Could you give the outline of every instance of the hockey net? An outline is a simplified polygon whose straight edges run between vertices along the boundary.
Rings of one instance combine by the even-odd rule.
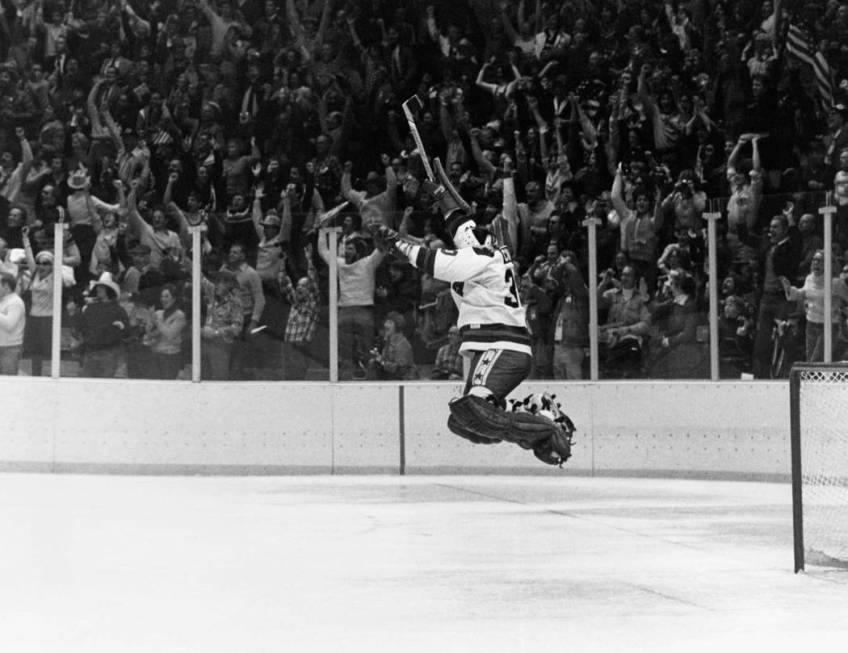
[[[848,364],[800,364],[793,367],[790,377],[794,533],[795,541],[795,570],[804,569],[805,562],[809,564],[848,567]]]

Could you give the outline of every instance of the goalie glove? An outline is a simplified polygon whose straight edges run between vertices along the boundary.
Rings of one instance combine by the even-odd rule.
[[[394,248],[399,238],[398,232],[384,225],[373,225],[371,228],[372,234],[377,241],[380,242],[388,249]]]
[[[408,242],[401,239],[397,231],[384,225],[371,227],[372,234],[377,241],[382,243],[387,250],[395,252],[401,256],[411,260],[410,256],[414,254],[413,250],[416,246]]]
[[[571,456],[571,448],[573,441],[573,434],[576,429],[572,421],[562,410],[554,395],[548,393],[528,395],[524,400],[510,400],[510,407],[513,412],[526,412],[547,418],[553,423],[554,429],[548,436],[533,442],[532,449],[535,456],[541,461],[551,465],[562,466]]]
[[[550,465],[561,466],[571,457],[572,436],[573,432],[566,429],[563,425],[558,424],[554,434],[534,444],[533,448],[533,452],[536,457],[543,462]]]

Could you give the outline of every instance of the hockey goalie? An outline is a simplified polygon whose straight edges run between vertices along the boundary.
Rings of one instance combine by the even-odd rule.
[[[552,395],[532,395],[521,401],[512,400],[508,403],[506,398],[529,374],[531,366],[531,347],[525,319],[525,310],[520,300],[513,262],[508,247],[495,245],[490,234],[475,223],[469,207],[449,181],[438,158],[434,162],[436,182],[428,182],[446,222],[447,231],[453,239],[453,249],[432,249],[404,241],[396,232],[386,227],[379,227],[376,235],[414,266],[438,279],[451,283],[452,294],[459,310],[458,325],[461,337],[460,353],[471,360],[463,396],[451,401],[447,427],[454,433],[475,443],[486,444],[508,441],[530,450],[544,463],[560,466],[570,457],[574,425],[562,411]]]

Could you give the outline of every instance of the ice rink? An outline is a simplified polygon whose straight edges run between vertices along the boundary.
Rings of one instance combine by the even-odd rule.
[[[585,651],[843,651],[848,641],[848,572],[818,568],[793,574],[790,484],[576,477],[421,476],[159,477],[0,474],[0,650],[11,653],[96,653],[387,651],[402,653]]]

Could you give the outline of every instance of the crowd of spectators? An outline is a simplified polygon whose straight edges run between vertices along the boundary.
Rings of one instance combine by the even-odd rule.
[[[335,256],[339,279],[340,378],[459,378],[451,288],[385,255],[368,230],[376,222],[435,248],[447,241],[400,104],[415,93],[424,105],[417,119],[425,152],[438,157],[482,225],[490,225],[514,252],[533,341],[535,378],[585,378],[590,334],[587,219],[597,224],[602,373],[607,376],[707,376],[704,339],[710,280],[720,288],[720,352],[728,374],[773,375],[775,320],[793,320],[803,342],[803,325],[822,294],[805,281],[823,245],[820,206],[835,204],[834,272],[846,277],[848,237],[848,3],[837,0],[688,0],[483,0],[418,2],[319,0],[0,0],[0,271],[5,297],[20,296],[27,306],[23,353],[35,375],[50,354],[54,223],[63,222],[63,352],[90,358],[101,344],[90,327],[95,313],[113,316],[111,335],[129,377],[175,378],[188,364],[192,231],[201,224],[203,378],[307,378],[328,369],[328,265]],[[718,213],[718,278],[708,280],[705,211]],[[845,346],[841,290],[834,296],[836,357]],[[797,355],[822,356],[815,329]],[[85,374],[115,375],[111,360],[84,366]],[[338,252],[330,252],[329,230],[337,231]]]

